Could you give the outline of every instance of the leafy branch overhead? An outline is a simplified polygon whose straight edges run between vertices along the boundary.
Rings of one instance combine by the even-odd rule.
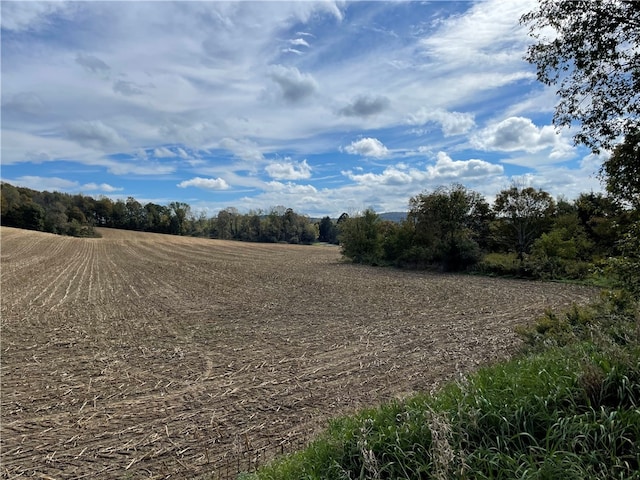
[[[624,136],[631,134],[640,128],[640,51],[637,47],[640,43],[640,2],[620,0],[595,0],[575,1],[541,0],[537,9],[522,16],[521,22],[530,26],[530,35],[537,41],[528,48],[526,59],[537,67],[537,79],[545,84],[558,86],[557,92],[559,99],[555,109],[554,124],[559,127],[569,127],[577,123],[580,130],[573,136],[576,143],[584,144],[598,154],[602,149],[609,150]]]

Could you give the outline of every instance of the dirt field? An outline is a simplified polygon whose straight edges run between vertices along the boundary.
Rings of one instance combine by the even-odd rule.
[[[510,354],[518,343],[512,327],[532,320],[547,307],[565,306],[595,297],[595,290],[584,287],[370,268],[341,263],[338,247],[251,244],[106,230],[101,239],[77,239],[2,227],[1,232],[1,389],[2,478],[189,478],[212,471],[212,479],[232,474],[242,458],[257,463],[308,440],[332,417],[418,391],[430,391],[444,381]]]

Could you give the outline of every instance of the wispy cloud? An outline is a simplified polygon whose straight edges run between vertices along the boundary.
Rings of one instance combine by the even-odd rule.
[[[455,112],[448,112],[440,108],[431,110],[423,107],[416,112],[409,115],[407,122],[411,125],[424,125],[430,122],[434,122],[439,124],[445,137],[464,134],[470,131],[475,125],[474,115],[469,113]]]

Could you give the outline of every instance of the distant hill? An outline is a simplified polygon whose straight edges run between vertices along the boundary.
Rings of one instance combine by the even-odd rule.
[[[383,213],[378,214],[381,219],[399,223],[406,219],[407,215],[407,212],[387,212]],[[317,223],[321,221],[321,217],[310,217],[310,222]],[[336,221],[338,218],[333,218],[332,220]]]
[[[399,223],[405,220],[407,216],[407,212],[388,212],[384,213],[380,213],[379,215],[381,219]]]

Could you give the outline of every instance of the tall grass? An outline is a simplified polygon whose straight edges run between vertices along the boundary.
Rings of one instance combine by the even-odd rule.
[[[586,309],[574,308],[562,315],[548,313],[533,328],[521,332],[527,344],[527,354],[502,364],[483,369],[461,381],[447,386],[435,396],[419,395],[401,402],[394,402],[331,422],[328,429],[305,450],[279,459],[255,474],[256,479],[559,479],[640,479],[640,329],[637,305],[625,296],[609,295],[596,305]]]

